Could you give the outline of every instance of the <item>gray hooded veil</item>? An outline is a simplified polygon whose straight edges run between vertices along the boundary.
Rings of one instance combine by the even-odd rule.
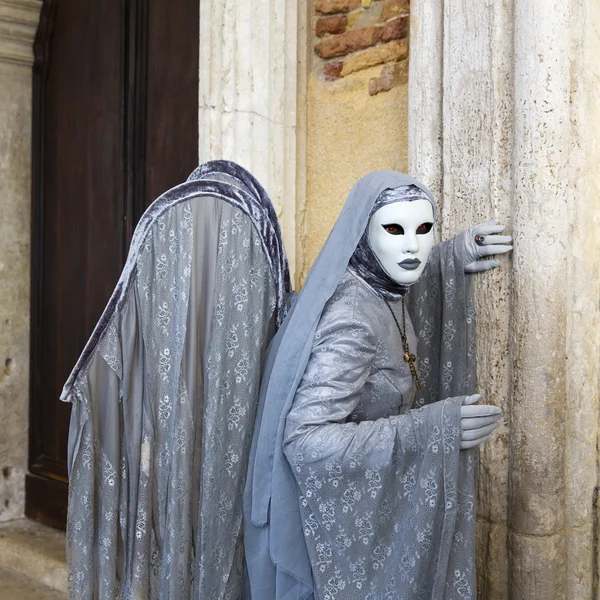
[[[108,305],[65,386],[61,399],[72,403],[68,459],[70,475],[67,545],[70,599],[240,599],[243,575],[242,496],[265,353],[272,335],[284,318],[284,304],[291,285],[277,217],[264,190],[249,173],[232,163],[217,161],[200,166],[185,183],[165,193],[149,207],[136,228],[126,265]]]
[[[474,558],[476,451],[460,451],[460,407],[465,396],[474,392],[475,376],[473,295],[470,276],[464,274],[465,261],[458,238],[435,246],[420,281],[411,287],[406,299],[417,340],[417,366],[423,386],[406,410],[380,418],[355,421],[347,417],[352,409],[377,399],[364,397],[363,363],[373,359],[369,353],[381,340],[369,330],[368,302],[382,302],[364,292],[359,302],[349,304],[336,313],[331,308],[352,282],[347,267],[361,239],[377,197],[385,190],[414,184],[434,203],[429,191],[410,177],[391,171],[377,171],[358,180],[291,310],[272,342],[264,374],[244,496],[244,538],[248,576],[245,596],[254,600],[443,600],[475,599],[476,595]],[[390,338],[394,324],[380,335]],[[326,367],[311,367],[322,359]],[[313,405],[304,401],[313,394]],[[370,343],[361,343],[370,334]],[[335,345],[327,345],[337,335]]]

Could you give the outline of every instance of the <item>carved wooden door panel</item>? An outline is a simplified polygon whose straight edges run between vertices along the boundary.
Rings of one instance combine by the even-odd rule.
[[[163,191],[183,181],[197,164],[199,0],[45,0],[35,46],[33,91],[32,224],[32,307],[29,471],[26,486],[26,515],[60,528],[65,525],[67,494],[66,453],[70,408],[58,400],[63,384],[81,352],[112,291],[123,266],[133,229],[146,206]]]

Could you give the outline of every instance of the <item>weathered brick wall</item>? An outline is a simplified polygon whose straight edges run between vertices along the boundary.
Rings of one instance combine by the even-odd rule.
[[[313,64],[317,72],[325,81],[333,81],[347,76],[358,71],[379,65],[383,65],[379,76],[369,79],[369,94],[375,95],[407,81],[408,65],[409,0],[316,0],[314,19],[314,49],[316,56]]]
[[[299,207],[297,211],[297,267],[298,283],[302,283],[338,216],[349,191],[358,179],[373,170],[390,169],[406,172],[407,166],[408,140],[408,59],[409,0],[309,0],[306,10],[307,25],[304,29],[307,46],[306,101],[298,104],[306,106],[306,192],[299,195]]]

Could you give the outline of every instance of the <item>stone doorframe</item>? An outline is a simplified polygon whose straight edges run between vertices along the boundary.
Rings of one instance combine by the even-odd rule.
[[[305,160],[307,48],[307,25],[310,3],[299,0],[269,0],[259,8],[254,3],[241,0],[207,0],[200,3],[199,143],[199,162],[220,158],[236,161],[253,173],[268,191],[274,203],[280,221],[293,279],[297,264],[301,264],[300,249],[296,244],[296,232],[301,227],[302,203],[305,196]]]
[[[0,0],[0,522],[23,517],[25,502],[25,476],[27,469],[28,433],[30,263],[31,171],[31,127],[33,44],[42,5],[41,0]]]
[[[484,2],[414,0],[411,4],[409,96],[409,161],[411,173],[429,185],[441,201],[441,233],[445,238],[468,225],[494,218],[507,225],[516,241],[512,259],[503,258],[501,269],[478,277],[478,390],[486,399],[502,407],[506,418],[498,436],[483,448],[478,511],[478,596],[487,600],[568,600],[598,598],[597,458],[600,338],[598,295],[600,287],[600,185],[599,176],[600,98],[598,65],[600,8],[593,0]]]

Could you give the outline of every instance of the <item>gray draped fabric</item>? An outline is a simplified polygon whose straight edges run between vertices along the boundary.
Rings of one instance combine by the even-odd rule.
[[[396,325],[382,298],[347,266],[367,224],[375,200],[383,190],[414,184],[432,198],[424,186],[403,174],[380,170],[361,179],[354,187],[301,292],[272,343],[263,379],[244,499],[244,530],[250,594],[253,600],[348,600],[353,599],[454,600],[475,598],[474,544],[475,451],[460,451],[460,406],[475,384],[474,321],[471,282],[464,272],[463,244],[455,239],[435,247],[422,279],[412,286],[406,297],[418,343],[407,324],[412,349],[417,346],[419,372],[425,385],[416,397],[403,360]]]
[[[61,399],[73,403],[69,441],[70,482],[67,545],[70,597],[75,599],[152,598],[240,599],[243,573],[242,496],[265,351],[278,323],[284,318],[284,303],[290,287],[286,260],[276,216],[264,190],[249,174],[235,164],[216,160],[197,169],[187,182],[166,193],[151,206],[138,224],[124,271],[100,321],[64,389]]]

